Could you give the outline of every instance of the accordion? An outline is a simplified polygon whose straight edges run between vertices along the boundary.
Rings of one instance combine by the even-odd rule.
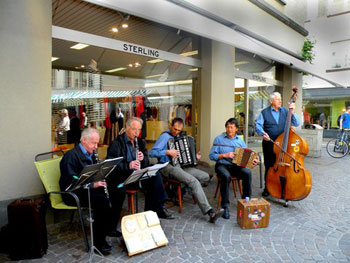
[[[250,169],[254,168],[253,163],[254,159],[258,158],[258,153],[255,152],[250,149],[246,148],[235,148],[235,156],[232,161],[234,163],[238,165],[238,166],[245,167]]]
[[[179,163],[181,167],[192,166],[198,165],[197,164],[196,155],[195,142],[194,138],[190,136],[184,136],[180,137],[170,138],[168,141],[168,149],[170,150],[174,150],[172,149],[178,150],[179,153],[178,158],[172,158],[171,162],[172,162],[173,167],[174,166]]]

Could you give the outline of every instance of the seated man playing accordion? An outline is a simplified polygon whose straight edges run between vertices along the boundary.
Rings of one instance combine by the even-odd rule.
[[[171,159],[178,158],[179,154],[178,150],[168,148],[168,141],[180,135],[184,126],[183,120],[177,117],[172,120],[169,130],[163,132],[157,140],[153,147],[150,151],[149,155],[152,157],[156,157],[160,163],[164,163],[169,162],[167,166],[159,171],[166,177],[177,180],[181,182],[190,187],[192,193],[200,208],[202,213],[209,215],[209,222],[214,223],[223,213],[223,209],[216,211],[209,204],[202,187],[200,183],[206,183],[209,179],[209,175],[202,171],[193,167],[182,168],[180,163],[176,163],[175,166],[171,163]],[[201,155],[197,154],[197,159]]]
[[[235,148],[245,148],[247,147],[245,143],[242,139],[238,137],[236,133],[238,129],[238,122],[235,118],[231,118],[225,122],[226,131],[215,138],[213,145],[211,149],[209,157],[211,161],[216,161],[215,170],[218,176],[221,180],[220,191],[222,199],[221,203],[221,207],[224,209],[223,218],[228,219],[230,218],[229,209],[228,210],[229,202],[229,187],[231,180],[231,175],[237,177],[243,181],[243,194],[242,198],[251,197],[251,171],[247,168],[242,167],[235,164],[232,161],[235,156]],[[259,161],[257,157],[253,162],[253,166],[257,165]]]

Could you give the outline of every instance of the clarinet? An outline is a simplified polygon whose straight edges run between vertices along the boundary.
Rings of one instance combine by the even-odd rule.
[[[109,194],[108,189],[106,184],[104,187],[104,191],[106,195],[106,196],[109,200]],[[94,155],[97,162],[97,163],[101,163],[100,162],[97,151],[94,151]],[[110,206],[111,206],[111,205],[109,202]]]
[[[135,160],[138,160],[138,153],[139,149],[138,145],[137,136],[135,139],[135,144],[136,156]]]

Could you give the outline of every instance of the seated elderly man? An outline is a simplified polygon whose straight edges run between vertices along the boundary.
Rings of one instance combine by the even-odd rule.
[[[114,172],[107,178],[107,182],[110,187],[115,187],[126,180],[131,175],[133,171],[142,169],[149,166],[148,152],[144,140],[137,138],[141,130],[143,121],[140,118],[132,117],[127,120],[125,133],[118,136],[109,146],[107,152],[107,159],[110,158],[124,157]],[[142,180],[140,184],[145,195],[145,211],[151,210],[157,213],[158,217],[166,219],[174,219],[174,218],[165,207],[164,203],[168,198],[163,186],[163,182],[159,172],[155,176]],[[133,188],[138,188],[139,184],[135,183],[130,186]],[[113,193],[111,193],[111,198],[114,199]]]
[[[251,172],[249,169],[238,166],[232,162],[234,155],[235,148],[245,148],[247,147],[243,140],[237,136],[238,125],[238,121],[234,118],[230,118],[225,124],[226,131],[215,138],[210,153],[209,157],[212,161],[216,161],[215,169],[217,176],[221,179],[220,188],[220,193],[222,198],[221,207],[225,210],[222,216],[225,220],[230,218],[229,209],[229,187],[231,180],[231,175],[240,178],[243,182],[243,194],[242,198],[251,197]],[[254,165],[258,164],[258,159],[254,159]]]
[[[107,243],[105,237],[108,236],[117,236],[116,229],[117,221],[115,207],[121,206],[124,197],[123,195],[113,203],[111,208],[109,200],[105,192],[106,182],[103,180],[89,185],[90,189],[91,205],[94,211],[93,232],[94,244],[99,251],[103,253],[107,253],[110,252],[112,247]],[[78,176],[85,166],[93,164],[97,162],[94,152],[97,149],[99,140],[99,134],[97,130],[92,128],[84,129],[81,135],[81,143],[65,154],[60,163],[60,167],[61,175],[59,183],[62,190],[66,189],[76,181]],[[82,206],[88,206],[88,194],[86,189],[82,188],[73,191],[79,198]],[[68,205],[75,206],[76,204],[73,198],[69,195],[62,195],[64,202]]]

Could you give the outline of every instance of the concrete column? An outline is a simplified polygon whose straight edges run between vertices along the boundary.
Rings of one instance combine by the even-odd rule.
[[[282,89],[282,104],[283,106],[288,108],[288,103],[293,93],[292,90],[294,87],[299,89],[298,90],[296,104],[295,112],[299,119],[300,120],[301,120],[302,108],[302,74],[295,70],[289,67],[285,66],[283,68],[283,81],[284,85]],[[301,124],[298,128],[299,129],[301,128]]]
[[[218,42],[204,39],[202,43],[202,63],[200,97],[200,116],[199,120],[200,146],[200,150],[202,154],[202,158],[205,162],[209,160],[209,154],[211,146],[215,137],[225,131],[225,123],[227,119],[234,116],[234,67],[235,51],[234,47]]]
[[[51,48],[52,44],[51,31],[51,1],[43,0],[0,0],[0,58],[2,66],[0,72],[0,100],[1,114],[0,121],[1,125],[0,170],[1,176],[0,201],[36,195],[44,192],[34,164],[34,155],[50,150],[51,110],[51,81]],[[2,218],[5,213],[1,213]]]
[[[244,81],[244,112],[245,116],[244,129],[244,140],[248,148],[248,135],[249,113],[249,81],[250,80],[246,79]]]

